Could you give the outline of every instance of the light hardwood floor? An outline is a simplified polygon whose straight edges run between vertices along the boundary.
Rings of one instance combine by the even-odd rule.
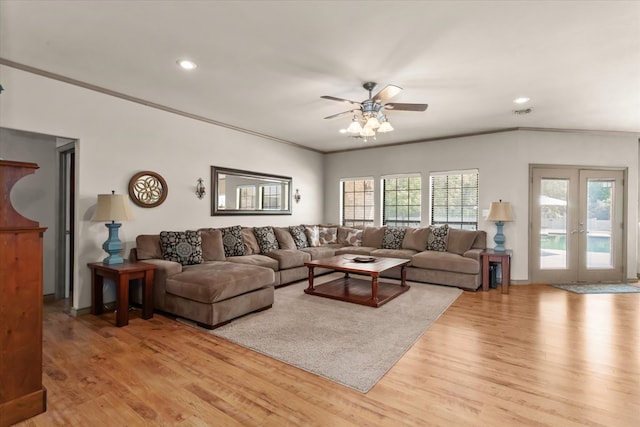
[[[129,326],[121,328],[113,326],[113,313],[75,318],[64,313],[60,302],[44,306],[44,383],[48,391],[48,411],[17,426],[128,426],[151,425],[182,426],[432,426],[640,426],[640,294],[578,295],[544,285],[511,286],[508,296],[495,289],[489,292],[464,292],[368,394],[360,393],[156,314],[152,320],[142,320],[134,310]]]

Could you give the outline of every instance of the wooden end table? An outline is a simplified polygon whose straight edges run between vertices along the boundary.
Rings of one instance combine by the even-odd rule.
[[[501,264],[502,273],[501,284],[501,293],[508,294],[508,290],[510,283],[510,261],[512,254],[512,250],[496,251],[492,249],[487,249],[481,252],[482,274],[482,287],[483,291],[489,291],[489,264],[493,262]]]
[[[112,279],[116,285],[116,327],[127,326],[129,318],[129,281],[136,279],[142,279],[142,319],[149,319],[153,317],[153,284],[155,265],[142,262],[135,262],[125,261],[124,263],[107,265],[101,262],[89,263],[88,266],[92,272],[92,306],[91,313],[95,315],[104,313],[103,298],[103,278]]]

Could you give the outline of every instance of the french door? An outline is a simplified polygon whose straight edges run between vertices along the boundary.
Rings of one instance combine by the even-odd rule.
[[[623,212],[623,171],[566,167],[531,167],[531,226],[530,275],[532,283],[561,283],[582,282],[586,283],[609,282],[619,282],[623,280],[624,225]]]

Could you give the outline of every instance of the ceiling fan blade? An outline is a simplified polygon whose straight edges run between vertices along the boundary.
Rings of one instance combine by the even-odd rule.
[[[324,119],[330,119],[344,115],[349,114],[351,114],[362,111],[359,109],[354,109],[352,110],[351,110],[339,113],[325,117]]]
[[[387,85],[376,94],[373,98],[374,101],[381,103],[390,98],[394,97],[402,91],[401,87],[393,85]]]
[[[346,99],[330,96],[321,96],[322,99],[326,99],[336,101],[348,103],[356,105],[360,105],[362,103]]]
[[[429,104],[424,104],[402,103],[388,103],[384,105],[384,109],[390,110],[413,111],[425,111]]]

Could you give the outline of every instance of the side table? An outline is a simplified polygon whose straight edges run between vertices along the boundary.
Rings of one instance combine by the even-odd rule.
[[[489,287],[489,265],[491,262],[500,263],[502,271],[501,288],[501,293],[508,293],[508,289],[510,284],[510,261],[512,254],[512,250],[496,251],[492,249],[487,249],[480,253],[482,266],[482,287],[483,291],[488,291]]]
[[[155,265],[142,262],[135,262],[125,261],[124,263],[107,265],[101,262],[87,263],[92,272],[92,308],[91,313],[95,315],[102,314],[104,310],[103,301],[103,278],[112,279],[116,285],[116,327],[127,326],[129,318],[129,281],[136,279],[142,279],[142,319],[148,319],[153,317],[153,284]]]

